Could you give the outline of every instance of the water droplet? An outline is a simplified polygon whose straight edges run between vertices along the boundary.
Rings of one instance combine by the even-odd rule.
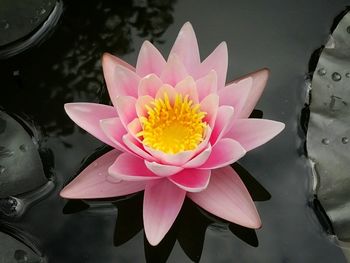
[[[0,175],[4,173],[6,170],[6,168],[0,165]]]
[[[20,75],[20,71],[19,70],[15,70],[14,72],[13,70],[13,76],[19,76]]]
[[[19,249],[15,251],[14,256],[15,260],[19,263],[29,262],[28,261],[28,257],[27,252],[24,251],[20,249]]]
[[[349,72],[344,75],[348,78],[350,78],[350,72]]]
[[[46,13],[46,11],[43,7],[40,11],[41,16],[42,15]]]
[[[346,29],[349,34],[350,32],[350,26],[348,26],[347,29]]]
[[[21,144],[19,148],[22,152],[26,152],[28,150],[28,146],[23,144],[22,145]]]
[[[346,144],[350,141],[349,140],[347,137],[343,137],[342,139],[342,143],[345,144]]]
[[[317,71],[318,75],[323,76],[326,74],[326,70],[323,68],[321,68]]]
[[[16,216],[17,214],[17,208],[18,202],[15,198],[11,197],[7,197],[7,198],[0,199],[0,215],[3,214],[7,216]]]
[[[323,138],[322,141],[323,144],[328,145],[330,142],[328,138]]]
[[[9,23],[6,23],[4,26],[5,31],[6,30],[10,27]]]
[[[332,75],[332,79],[335,81],[340,81],[341,80],[341,76],[338,72],[334,72]]]

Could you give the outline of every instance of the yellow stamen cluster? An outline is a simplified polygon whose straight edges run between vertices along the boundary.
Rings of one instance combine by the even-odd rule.
[[[206,124],[203,119],[207,113],[200,111],[200,104],[194,104],[188,95],[176,94],[173,104],[171,103],[167,94],[165,91],[164,97],[153,100],[150,104],[145,106],[147,111],[147,116],[140,118],[141,123],[143,130],[138,133],[138,136],[143,138],[143,144],[148,146],[154,149],[162,151],[166,153],[174,154],[183,151],[195,149],[198,144],[203,141],[203,137]]]

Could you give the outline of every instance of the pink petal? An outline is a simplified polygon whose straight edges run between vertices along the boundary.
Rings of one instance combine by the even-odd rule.
[[[177,55],[173,54],[169,56],[167,63],[164,69],[161,74],[161,77],[160,77],[163,82],[172,86],[174,86],[188,75],[185,67]]]
[[[184,168],[177,166],[168,165],[162,164],[155,162],[150,162],[146,160],[145,159],[145,164],[148,169],[155,174],[159,176],[165,177],[173,175],[183,170]]]
[[[127,153],[121,153],[117,158],[113,164],[108,168],[108,173],[115,178],[126,181],[141,181],[153,179],[159,179],[159,177],[154,174],[145,166],[144,161],[140,158],[134,156]]]
[[[158,90],[163,84],[159,77],[154,74],[150,74],[141,79],[141,80],[139,84],[138,91],[138,95],[139,97],[148,95],[154,98]]]
[[[197,74],[197,78],[203,77],[204,76],[208,74],[211,70],[215,70],[217,74],[218,83],[217,85],[218,89],[223,88],[225,85],[226,81],[226,77],[228,65],[228,55],[227,46],[225,42],[222,42],[202,63],[200,66]]]
[[[139,137],[137,135],[142,129],[142,127],[139,119],[137,118],[134,119],[134,120],[130,122],[127,126],[127,130],[129,133],[129,134],[133,136],[135,140],[137,140],[140,144],[141,142],[141,141]]]
[[[135,68],[134,67],[123,60],[113,55],[108,53],[104,53],[102,59],[103,67],[105,68],[102,70],[107,71],[111,71],[109,72],[113,74],[113,70],[115,65],[120,65],[131,70],[135,72]]]
[[[141,157],[142,159],[146,159],[148,161],[156,161],[156,159],[147,152],[145,150],[143,147],[143,145],[130,134],[127,134],[122,137],[123,141],[126,146],[137,155]]]
[[[102,59],[102,63],[104,76],[107,86],[111,101],[115,105],[115,101],[118,96],[128,96],[137,97],[138,86],[140,78],[134,71],[117,63],[108,55],[104,55]]]
[[[195,155],[195,151],[185,151],[174,154],[167,154],[160,150],[157,150],[147,146],[144,146],[146,151],[148,152],[162,163],[170,165],[180,166],[187,162],[190,159]]]
[[[143,208],[143,214],[144,228],[147,239],[150,244],[154,246],[158,245],[165,235],[169,230],[174,222],[182,206],[186,193],[185,191],[179,188],[172,183],[168,180],[157,180],[156,182],[148,184],[145,189]]]
[[[109,106],[100,104],[88,103],[68,103],[64,105],[64,107],[67,114],[77,125],[91,134],[98,139],[111,146],[115,148],[115,145],[105,134],[102,130],[99,124],[101,119],[112,118],[118,116],[117,112],[114,107]]]
[[[169,180],[184,190],[190,192],[199,192],[203,190],[208,186],[210,178],[211,170],[186,169],[176,174],[169,177]]]
[[[116,104],[114,104],[117,110],[119,117],[125,128],[127,128],[127,125],[133,120],[137,117],[135,106],[136,102],[136,98],[129,96],[120,96],[114,100]]]
[[[194,80],[191,76],[188,76],[177,84],[175,87],[175,89],[176,93],[180,93],[181,94],[185,97],[187,94],[191,100],[196,104],[198,104],[198,95],[195,81]]]
[[[170,53],[170,56],[176,54],[180,59],[185,66],[188,72],[192,74],[199,67],[200,63],[200,57],[197,40],[196,36],[191,24],[188,22],[183,25],[180,31]]]
[[[150,106],[154,106],[150,104],[155,99],[148,95],[146,95],[138,98],[136,104],[136,109],[137,115],[140,119],[140,117],[144,117],[148,116],[148,112],[146,108],[146,105]]]
[[[60,196],[64,198],[73,199],[84,199],[103,198],[107,198],[121,196],[137,192],[143,190],[145,187],[146,183],[141,181],[136,182],[116,181],[116,183],[112,183],[111,181],[107,180],[108,176],[108,170],[109,166],[113,163],[120,153],[116,150],[112,150],[99,158],[82,171],[81,173],[60,192]]]
[[[219,107],[214,127],[210,140],[210,142],[213,146],[225,133],[227,133],[232,125],[233,120],[234,116],[234,109],[230,106],[225,106],[227,105]]]
[[[240,114],[240,118],[248,118],[251,113],[256,105],[258,101],[261,96],[266,84],[269,74],[269,70],[267,69],[263,69],[256,72],[250,74],[246,77],[244,78],[251,77],[253,80],[252,89],[244,106]]]
[[[283,123],[275,121],[264,119],[239,119],[235,120],[230,131],[224,136],[238,141],[242,145],[247,152],[269,141],[283,130],[285,126]]]
[[[211,154],[212,148],[210,144],[208,144],[205,150],[204,150],[182,166],[184,168],[195,168],[199,167],[205,163],[208,159]]]
[[[219,102],[219,98],[217,94],[211,94],[206,97],[200,102],[200,110],[205,112],[207,113],[204,119],[203,120],[208,123],[210,127],[213,127],[214,125],[218,109]]]
[[[235,162],[239,159],[244,156],[246,152],[244,148],[236,141],[228,138],[224,138],[217,142],[215,146],[213,146],[211,154],[209,158],[199,169],[215,169],[220,168],[226,166]]]
[[[204,99],[207,96],[212,93],[216,93],[217,91],[217,75],[215,71],[213,70],[211,70],[208,74],[201,78],[196,80],[196,84],[198,95],[200,101]]]
[[[171,86],[167,84],[163,84],[159,89],[156,94],[156,99],[160,99],[158,98],[164,99],[164,94],[166,93],[168,97],[171,104],[173,104],[175,100],[176,94],[176,93],[175,89]]]
[[[145,41],[142,46],[139,53],[138,60],[137,58],[136,72],[139,76],[143,77],[149,74],[153,73],[159,76],[166,63],[165,60],[157,48],[154,47],[153,44],[148,41]]]
[[[235,118],[242,118],[241,114],[243,109],[245,106],[250,94],[252,88],[253,80],[252,78],[248,77],[236,83],[229,84],[229,85],[223,88],[218,91],[218,94],[220,98],[219,103],[221,105],[226,105],[231,106],[234,108],[235,112]]]
[[[231,222],[247,227],[255,229],[261,227],[261,222],[254,204],[246,188],[237,173],[229,166],[212,171],[210,183],[206,189],[198,193],[188,193],[188,197],[202,208],[215,215]]]
[[[105,135],[109,140],[113,142],[114,147],[122,151],[125,151],[130,152],[130,151],[125,145],[122,140],[123,135],[127,133],[121,121],[118,117],[114,118],[106,119],[100,121],[100,126],[103,131]]]

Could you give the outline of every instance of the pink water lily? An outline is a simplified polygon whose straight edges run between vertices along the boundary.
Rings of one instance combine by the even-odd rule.
[[[118,58],[109,54],[104,54],[102,61],[104,76],[113,106],[90,103],[69,103],[65,105],[66,112],[75,123],[97,138],[115,149],[102,156],[89,166],[60,192],[62,197],[72,199],[102,198],[122,196],[144,190],[143,217],[145,233],[150,244],[156,245],[160,242],[171,227],[179,212],[186,196],[204,209],[217,216],[234,223],[251,228],[260,228],[261,222],[254,204],[246,188],[238,175],[229,165],[235,162],[251,150],[267,142],[283,130],[284,124],[276,121],[248,118],[262,93],[268,77],[268,70],[264,69],[225,85],[228,62],[227,45],[222,43],[201,63],[196,36],[190,23],[186,23],[181,30],[166,61],[160,53],[148,40],[142,45],[135,68]]]

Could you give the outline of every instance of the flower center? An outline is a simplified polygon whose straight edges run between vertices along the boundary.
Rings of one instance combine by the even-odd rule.
[[[194,104],[192,100],[190,100],[187,94],[184,98],[182,94],[176,94],[174,102],[172,104],[170,101],[167,93],[165,91],[164,97],[153,100],[150,104],[145,106],[147,110],[147,117],[141,117],[140,119],[143,130],[136,135],[143,138],[143,144],[157,150],[172,154],[188,150],[192,150],[196,148],[199,143],[203,141],[204,130],[207,124],[203,121],[203,119],[207,113],[200,111],[200,104]]]

